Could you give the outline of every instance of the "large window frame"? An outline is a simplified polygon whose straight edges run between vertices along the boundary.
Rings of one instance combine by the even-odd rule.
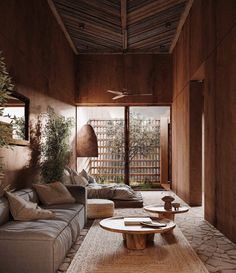
[[[147,107],[151,106],[156,107],[169,107],[170,109],[170,121],[169,125],[170,131],[171,132],[172,122],[171,119],[171,106],[170,104],[148,105],[101,105],[79,105],[78,103],[77,107],[115,107],[123,107],[124,109],[124,144],[125,149],[124,154],[125,152],[124,163],[124,180],[125,184],[130,185],[130,161],[129,157],[130,141],[130,108],[135,106],[142,107]],[[168,163],[168,172],[172,173],[171,172],[170,167],[171,169],[171,152],[169,152],[168,155],[169,162]],[[169,144],[171,145],[171,133],[170,134]],[[171,180],[171,175],[169,177]],[[169,182],[171,182],[170,179]]]

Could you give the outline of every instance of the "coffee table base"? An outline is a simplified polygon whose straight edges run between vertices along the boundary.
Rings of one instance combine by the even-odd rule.
[[[164,218],[174,221],[175,219],[175,214],[168,212],[164,212],[162,213],[158,213],[158,215],[160,218]]]
[[[123,238],[126,244],[126,247],[131,250],[140,250],[145,249],[148,241],[153,241],[154,239],[154,235],[156,234],[133,234],[123,233]]]

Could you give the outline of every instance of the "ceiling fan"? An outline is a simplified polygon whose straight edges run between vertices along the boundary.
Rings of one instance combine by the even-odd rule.
[[[111,99],[116,100],[124,97],[133,96],[152,96],[152,94],[150,93],[132,93],[128,91],[128,90],[124,88],[123,91],[119,91],[107,90],[107,92],[111,93],[117,95]]]

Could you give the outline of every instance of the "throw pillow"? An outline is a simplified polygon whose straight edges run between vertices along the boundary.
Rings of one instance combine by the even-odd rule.
[[[89,179],[88,174],[84,169],[78,174],[84,177],[88,182]]]
[[[80,176],[81,175],[87,180],[89,184],[97,184],[97,183],[94,177],[90,176],[84,169],[80,172]]]
[[[75,203],[76,201],[75,199],[68,190],[62,183],[58,182],[52,182],[54,183],[46,184],[35,184],[34,187],[38,195],[41,202],[45,205],[64,204],[71,203]]]
[[[89,175],[88,176],[89,179],[88,180],[89,184],[97,184],[96,179],[93,177]]]
[[[6,192],[7,197],[9,202],[10,208],[11,213],[15,221],[16,220],[24,221],[29,220],[48,219],[52,219],[55,218],[55,214],[51,211],[40,208],[37,204],[29,201],[24,200],[23,198],[19,196],[9,192]]]
[[[80,175],[73,176],[74,182],[74,184],[84,187],[88,186],[89,183],[88,182],[83,176],[79,174]]]
[[[61,181],[64,185],[68,185],[73,184],[73,183],[70,172],[69,173],[68,169],[65,168],[63,172],[62,180]]]

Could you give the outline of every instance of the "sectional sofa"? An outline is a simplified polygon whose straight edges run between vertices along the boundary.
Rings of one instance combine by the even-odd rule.
[[[8,201],[5,197],[0,197],[0,273],[56,273],[66,254],[78,236],[86,221],[86,202],[87,198],[86,189],[83,187],[72,185],[67,187],[71,193],[76,199],[76,203],[72,204],[64,204],[44,207],[56,212],[56,218],[52,220],[20,221],[14,221],[10,213]],[[14,192],[29,201],[39,203],[38,197],[34,189],[25,189]]]

